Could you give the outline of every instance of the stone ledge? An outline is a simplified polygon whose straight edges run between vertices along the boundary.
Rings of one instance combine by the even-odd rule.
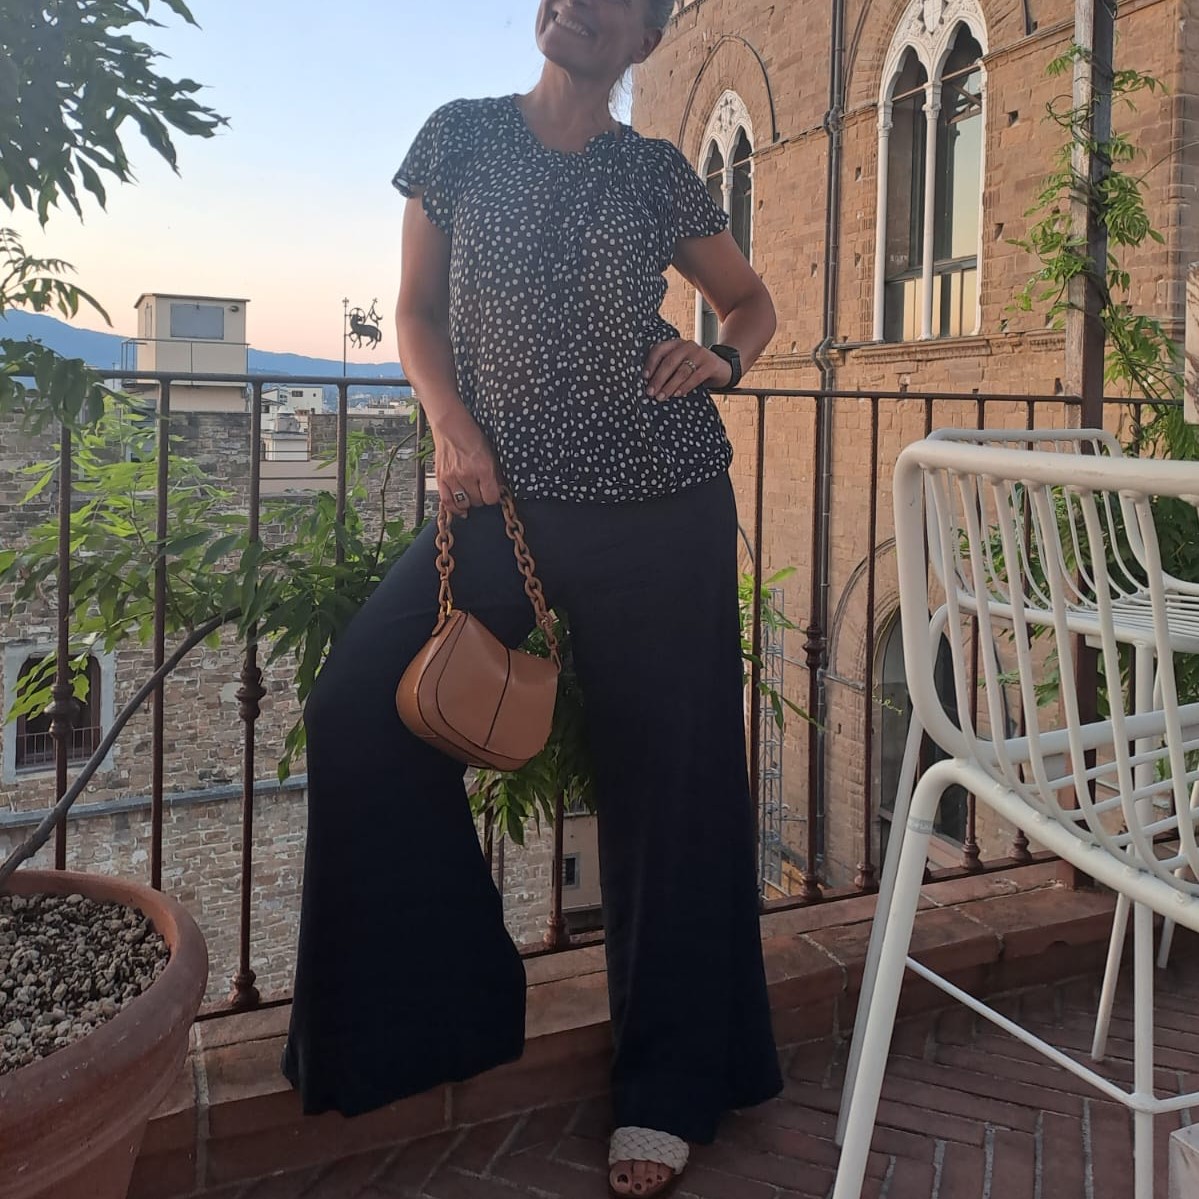
[[[130,1193],[131,1199],[163,1199],[319,1163],[513,1113],[604,1093],[607,1088],[610,1034],[602,947],[593,946],[529,960],[528,1037],[522,1059],[463,1083],[442,1087],[350,1121],[334,1114],[306,1118],[278,1066],[289,1013],[287,1005],[203,1021],[196,1026],[187,1067],[148,1129]],[[913,937],[913,956],[980,994],[1051,981],[1098,966],[1105,953],[1113,903],[1109,894],[1066,889],[1061,865],[1050,863],[926,886]],[[767,974],[778,1039],[784,1045],[850,1033],[875,899],[867,896],[766,913],[761,921]],[[946,1004],[945,997],[929,985],[909,977],[902,996],[904,1014]]]

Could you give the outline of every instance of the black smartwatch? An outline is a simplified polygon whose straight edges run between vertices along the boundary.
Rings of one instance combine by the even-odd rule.
[[[730,382],[725,386],[729,388],[736,388],[742,377],[742,370],[740,354],[735,347],[724,344],[714,344],[709,347],[710,351],[730,364],[731,374]]]

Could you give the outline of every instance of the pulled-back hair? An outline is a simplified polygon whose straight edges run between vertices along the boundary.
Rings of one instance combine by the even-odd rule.
[[[647,25],[659,29],[664,29],[670,21],[675,5],[675,0],[647,0]]]

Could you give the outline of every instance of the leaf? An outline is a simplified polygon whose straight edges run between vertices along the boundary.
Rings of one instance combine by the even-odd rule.
[[[244,540],[241,534],[226,534],[215,539],[208,545],[199,563],[200,569],[204,569],[213,565],[230,553]]]

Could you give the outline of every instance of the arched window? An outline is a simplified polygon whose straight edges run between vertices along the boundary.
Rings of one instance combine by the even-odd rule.
[[[956,0],[953,21],[943,21],[944,7],[938,0],[913,0],[889,54],[879,114],[878,220],[876,238],[874,339],[896,341],[969,335],[978,331],[980,227],[984,150],[985,93],[983,19],[969,0]]]
[[[97,651],[72,661],[76,702],[68,747],[68,762],[74,764],[87,761],[99,745],[113,718],[115,682],[114,655]],[[44,711],[25,714],[3,724],[0,734],[0,784],[18,783],[26,774],[54,770],[56,748],[50,728],[53,719]],[[52,668],[53,645],[17,643],[5,646],[0,657],[0,699],[6,712],[12,707],[27,676],[38,675],[32,686],[40,689]],[[112,768],[111,754],[101,768],[107,771]]]
[[[743,102],[734,92],[726,91],[716,105],[703,139],[700,172],[715,203],[729,215],[731,232],[743,253],[752,261],[753,209],[753,131],[748,112]],[[705,346],[719,340],[719,319],[701,295],[697,295],[696,340]]]
[[[906,683],[901,623],[897,612],[883,638],[879,664],[879,702],[874,710],[879,734],[876,740],[875,793],[878,797],[878,863],[885,859],[910,721],[911,705]],[[937,836],[954,845],[960,845],[966,837],[967,793],[955,783],[948,790],[938,810],[934,826]],[[947,639],[942,636],[938,649],[935,673],[938,692],[950,718],[958,724],[954,692],[952,663]],[[927,737],[922,742],[920,772],[947,756]],[[934,858],[947,857],[946,865],[957,855],[940,853],[934,843],[930,852]]]

